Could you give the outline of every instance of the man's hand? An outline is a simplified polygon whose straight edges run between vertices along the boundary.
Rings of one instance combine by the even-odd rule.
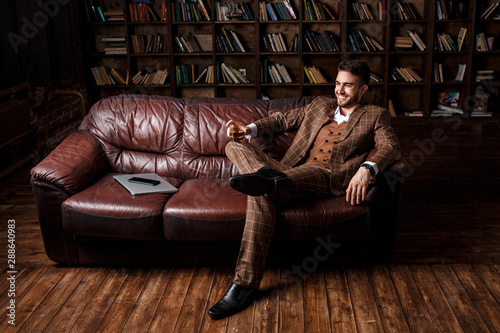
[[[226,124],[227,132],[228,137],[231,137],[230,133],[235,129],[239,129],[239,130],[244,132],[246,134],[244,135],[250,134],[250,128],[239,122],[233,120],[229,120]]]
[[[351,180],[347,189],[346,194],[346,201],[351,203],[351,205],[360,204],[365,200],[366,194],[368,187],[370,179],[370,170],[366,168],[361,167],[354,176]]]

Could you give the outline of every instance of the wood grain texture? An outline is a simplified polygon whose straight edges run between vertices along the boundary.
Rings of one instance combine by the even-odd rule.
[[[253,333],[276,333],[279,329],[279,304],[280,300],[279,279],[280,275],[279,272],[279,268],[274,267],[266,270],[260,287],[261,293],[255,304]]]
[[[397,333],[410,332],[409,328],[406,322],[402,308],[392,280],[386,266],[376,266],[368,268],[368,272],[374,297],[378,306],[378,309],[381,322],[385,332],[393,332]]]
[[[157,309],[172,274],[172,269],[152,269],[149,273],[148,278],[142,289],[138,298],[131,311],[123,328],[122,332],[128,332],[132,333],[147,332],[148,328]]]
[[[162,331],[165,332],[173,332],[180,313],[181,308],[184,301],[192,278],[194,273],[194,268],[179,268],[174,270],[173,274],[169,281],[162,298],[150,325],[150,330],[154,332]]]
[[[460,323],[461,328],[466,332],[489,332],[489,330],[485,324],[465,290],[450,266],[438,265],[440,266],[431,266],[433,272],[451,307]]]
[[[481,316],[484,323],[491,332],[500,332],[500,307],[488,290],[479,276],[475,273],[470,265],[452,265],[451,267],[462,285],[477,311]]]
[[[331,328],[328,307],[328,299],[326,291],[326,286],[324,274],[310,274],[304,281],[304,320],[305,332],[330,332]]]
[[[394,284],[394,288],[398,294],[399,298],[406,320],[411,332],[427,333],[428,332],[436,332],[432,319],[426,306],[424,300],[420,295],[418,283],[414,280],[408,266],[398,265],[389,267],[389,271]]]
[[[329,313],[331,328],[331,332],[344,332],[348,333],[353,332],[357,332],[356,323],[348,282],[343,268],[329,269],[325,274],[325,281],[329,307]]]
[[[418,286],[422,298],[426,306],[435,326],[438,331],[459,332],[461,331],[460,324],[443,292],[430,267],[426,265],[421,266],[411,266],[410,269],[412,275]]]
[[[56,315],[52,319],[48,326],[54,331],[59,332],[69,332],[74,328],[75,323],[82,314],[90,300],[103,282],[109,270],[106,268],[92,268],[79,283],[72,294],[59,309]]]
[[[356,321],[358,332],[383,332],[383,328],[375,299],[366,269],[355,267],[347,269],[347,275]]]
[[[20,288],[20,295],[16,298],[18,309],[16,320],[19,326],[9,326],[4,315],[0,326],[3,332],[255,332],[498,332],[500,305],[496,298],[498,271],[495,265],[378,265],[331,268],[309,274],[305,280],[287,274],[285,270],[273,266],[266,270],[258,299],[244,311],[228,318],[214,321],[205,312],[223,296],[232,280],[232,270],[225,268],[130,268],[56,267],[24,269],[22,274],[29,283]]]

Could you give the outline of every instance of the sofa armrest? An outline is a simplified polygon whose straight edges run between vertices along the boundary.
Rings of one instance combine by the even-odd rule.
[[[406,166],[404,162],[401,160],[395,162],[387,168],[387,171],[399,176],[402,177],[404,176],[406,171],[405,170]]]
[[[72,133],[43,160],[31,170],[31,177],[51,183],[61,188],[69,194],[74,194],[79,192],[95,182],[99,176],[103,174],[106,170],[108,166],[108,162],[104,153],[100,145],[95,139],[89,131],[77,131]]]

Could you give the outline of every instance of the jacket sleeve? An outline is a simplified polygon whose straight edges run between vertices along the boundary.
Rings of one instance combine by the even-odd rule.
[[[398,139],[392,128],[390,122],[391,118],[388,110],[384,109],[377,118],[374,130],[374,137],[376,152],[373,156],[370,157],[369,161],[376,163],[381,172],[382,172],[391,164],[401,158],[401,153]]]

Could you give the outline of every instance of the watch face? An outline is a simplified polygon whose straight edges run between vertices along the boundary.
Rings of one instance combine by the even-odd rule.
[[[361,166],[365,168],[370,170],[370,173],[373,177],[375,172],[375,171],[372,165],[368,164],[362,164]]]

